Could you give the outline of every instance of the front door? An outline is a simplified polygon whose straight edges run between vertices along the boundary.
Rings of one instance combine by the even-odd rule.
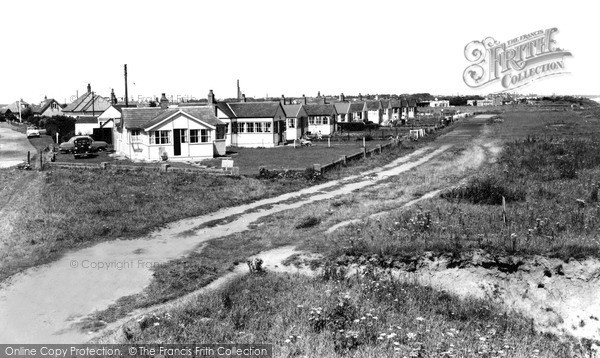
[[[181,154],[181,129],[174,129],[174,155],[176,156],[180,156]]]

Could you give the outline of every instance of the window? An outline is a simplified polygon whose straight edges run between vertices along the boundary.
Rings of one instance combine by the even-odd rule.
[[[131,140],[132,144],[134,142],[141,142],[140,131],[141,130],[132,130],[130,132]]]
[[[264,124],[263,122],[264,128],[264,132],[271,132],[271,123],[269,122],[265,122]]]
[[[324,125],[328,124],[328,117],[322,117],[322,124],[324,124]]]
[[[187,135],[186,129],[180,129],[180,143],[187,143]]]
[[[315,117],[309,117],[309,123],[310,125],[314,125],[315,123]]]
[[[190,143],[197,143],[199,142],[199,138],[198,133],[199,135],[199,130],[195,129],[191,129],[193,130],[190,130]]]
[[[154,131],[150,132],[150,144],[169,144],[170,142],[170,131],[166,130],[162,130],[164,131]]]
[[[295,119],[293,118],[289,119],[288,120],[288,127],[290,128],[294,128],[295,126]]]
[[[225,139],[227,128],[227,126],[217,126],[216,134],[216,138],[217,140],[221,139]]]
[[[250,122],[246,123],[246,132],[251,133],[255,132],[254,131],[254,124],[253,122]]]
[[[263,132],[263,123],[259,122],[255,123],[255,130],[257,133],[262,132]]]
[[[201,129],[200,131],[201,135],[201,142],[205,143],[210,141],[210,134],[209,130],[205,129]]]

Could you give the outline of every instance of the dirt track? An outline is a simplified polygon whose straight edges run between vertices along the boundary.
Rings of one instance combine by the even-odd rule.
[[[0,321],[4,322],[0,329],[0,341],[8,343],[65,343],[86,342],[91,336],[74,328],[80,320],[95,310],[104,309],[118,298],[142,291],[151,280],[152,272],[149,267],[135,265],[139,262],[157,264],[180,257],[208,240],[246,230],[251,223],[262,217],[285,210],[298,208],[309,203],[334,197],[372,186],[389,177],[399,175],[429,161],[453,146],[473,139],[481,133],[486,120],[470,119],[456,124],[452,131],[426,147],[380,168],[339,180],[329,182],[295,192],[237,207],[225,209],[209,215],[177,221],[145,237],[133,240],[118,240],[101,243],[92,247],[69,253],[59,260],[47,265],[30,269],[11,278],[0,287]],[[112,263],[132,263],[126,267],[99,269],[90,266],[95,263]],[[206,224],[219,220],[224,223],[206,228]]]
[[[4,126],[0,126],[0,168],[5,168],[15,166],[22,162],[26,161],[28,151],[33,155],[37,151],[30,143],[25,134],[13,130]]]

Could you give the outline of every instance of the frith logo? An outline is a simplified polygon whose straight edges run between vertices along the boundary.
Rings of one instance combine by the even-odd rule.
[[[564,58],[573,54],[556,46],[556,42],[553,38],[554,34],[558,32],[557,28],[545,29],[526,34],[503,43],[497,41],[490,36],[482,41],[473,41],[466,45],[464,53],[467,60],[472,63],[465,69],[463,76],[465,83],[472,89],[494,84],[500,84],[500,91],[512,90],[526,85],[534,81],[545,77],[565,74]]]

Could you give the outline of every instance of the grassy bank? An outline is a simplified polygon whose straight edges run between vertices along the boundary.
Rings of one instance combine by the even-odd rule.
[[[504,113],[502,122],[490,123],[483,140],[456,146],[430,162],[398,177],[390,178],[373,187],[331,200],[309,204],[300,209],[281,212],[260,220],[255,229],[206,243],[206,257],[218,254],[235,263],[247,243],[248,255],[279,245],[294,243],[305,250],[324,254],[326,268],[360,261],[363,257],[380,257],[379,263],[432,251],[440,253],[461,252],[477,249],[496,254],[543,255],[563,258],[600,257],[598,235],[600,211],[596,178],[600,175],[597,132],[600,127],[597,119],[570,112]],[[345,280],[334,269],[326,280],[274,274],[246,276],[220,292],[202,296],[192,303],[173,311],[134,339],[139,342],[177,342],[206,341],[275,343],[276,356],[419,356],[423,357],[468,356],[547,357],[581,355],[585,348],[554,336],[535,333],[531,322],[515,312],[505,312],[487,301],[459,299],[451,295],[409,283],[391,282],[375,276]],[[405,209],[402,205],[431,191],[450,187],[442,195]],[[172,273],[158,272],[160,282],[171,282],[183,272],[180,262],[172,262]],[[357,223],[326,233],[333,224],[359,218]],[[206,263],[204,253],[185,258],[187,262]],[[239,254],[225,255],[233,244]],[[497,137],[505,141],[499,151]],[[208,265],[219,271],[226,266]],[[183,291],[177,288],[168,292]]]
[[[209,213],[225,207],[229,207],[301,189],[314,183],[303,178],[295,179],[260,180],[250,177],[235,178],[193,174],[90,170],[57,170],[41,172],[23,172],[15,170],[0,170],[0,180],[2,197],[0,209],[11,214],[3,216],[7,229],[0,233],[0,282],[18,271],[57,259],[62,253],[102,241],[140,236],[166,223],[180,219]],[[328,173],[327,178],[338,178],[384,164],[432,140],[433,135],[419,143],[403,145],[368,159],[353,162],[351,167]],[[219,267],[228,267],[230,261],[224,261]]]
[[[273,343],[275,357],[393,357],[566,357],[582,348],[568,340],[558,340],[550,335],[541,335],[534,332],[531,321],[513,312],[506,312],[486,301],[472,299],[462,300],[446,293],[410,283],[390,282],[375,276],[345,279],[335,275],[317,279],[268,273],[261,275],[250,275],[237,280],[221,291],[202,295],[186,307],[173,310],[164,315],[154,318],[155,322],[134,339],[133,343],[163,342],[176,343],[202,342]]]
[[[10,228],[3,233],[0,254],[0,280],[27,267],[33,266],[53,260],[66,251],[98,242],[123,237],[136,237],[164,224],[183,218],[210,213],[224,207],[228,207],[287,192],[309,185],[308,181],[294,180],[263,181],[244,177],[239,178],[177,173],[156,173],[91,170],[83,171],[58,170],[42,172],[22,172],[14,170],[1,170],[0,177],[3,198],[13,198],[4,203],[4,209],[11,214]],[[14,207],[14,201],[27,196],[27,202]]]

